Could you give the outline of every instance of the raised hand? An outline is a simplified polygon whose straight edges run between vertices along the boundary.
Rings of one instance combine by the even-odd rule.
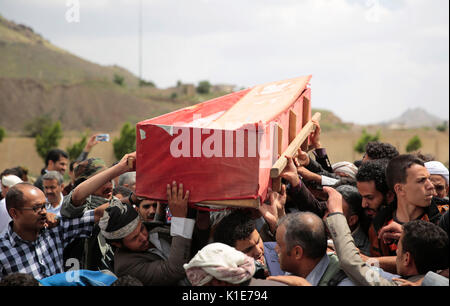
[[[172,185],[167,184],[167,195],[169,208],[171,213],[173,217],[179,217],[184,218],[187,216],[188,206],[189,191],[188,189],[183,197],[183,185],[181,182],[178,187],[176,181],[172,181]]]

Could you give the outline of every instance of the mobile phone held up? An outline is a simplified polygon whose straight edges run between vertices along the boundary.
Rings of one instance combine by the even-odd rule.
[[[108,134],[98,134],[100,135],[96,135],[96,141],[102,141],[109,142],[110,140],[110,135]]]

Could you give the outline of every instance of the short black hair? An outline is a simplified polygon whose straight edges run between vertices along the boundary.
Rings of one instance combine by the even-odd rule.
[[[362,216],[364,211],[361,204],[362,202],[362,197],[359,193],[357,188],[353,186],[349,185],[341,185],[335,188],[341,195],[348,204],[349,208],[349,214],[352,215],[356,215],[360,218]]]
[[[389,160],[385,159],[380,159],[376,160],[370,160],[365,162],[360,166],[356,175],[356,182],[367,182],[374,181],[376,190],[385,195],[389,190],[386,179],[386,170]]]
[[[22,186],[28,186],[36,188],[35,186],[27,182],[23,182],[15,185],[10,188],[9,189],[5,197],[6,204],[6,208],[8,212],[12,208],[18,209],[23,207],[24,205],[24,195],[22,190]]]
[[[402,245],[403,253],[410,252],[419,274],[425,274],[430,271],[436,272],[434,271],[445,269],[449,267],[449,239],[447,233],[441,228],[433,223],[421,220],[414,220],[403,225],[403,232]]]
[[[112,283],[111,286],[143,286],[143,283],[138,279],[137,278],[127,274],[128,275],[119,276],[117,280]]]
[[[124,196],[124,197],[128,197],[134,192],[130,189],[124,186],[116,186],[118,187],[114,187],[112,193],[114,196],[118,194],[120,194]]]
[[[226,244],[232,247],[235,247],[237,241],[247,239],[253,232],[256,228],[256,224],[255,220],[251,218],[251,214],[245,210],[236,209],[226,216],[222,218],[215,229],[213,237],[214,242],[218,242]]]
[[[399,155],[399,153],[397,149],[392,145],[388,143],[384,143],[376,141],[372,141],[372,142],[367,143],[365,153],[369,158],[373,160],[380,159],[385,159],[383,158],[391,159]]]
[[[0,280],[0,286],[38,286],[40,285],[39,281],[35,279],[32,275],[29,274],[16,272],[11,274],[7,275]]]
[[[67,159],[68,159],[68,154],[64,151],[60,149],[51,149],[47,154],[45,162],[47,167],[48,165],[50,160],[54,162],[57,162],[61,157],[61,156]]]
[[[425,167],[423,160],[422,160],[415,155],[411,154],[402,154],[390,160],[387,166],[386,171],[386,181],[388,186],[390,190],[394,191],[395,184],[400,183],[406,183],[407,175],[407,169],[408,169],[415,164]]]

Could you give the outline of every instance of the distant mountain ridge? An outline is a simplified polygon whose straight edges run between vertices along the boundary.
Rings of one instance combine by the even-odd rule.
[[[432,127],[436,127],[443,124],[446,120],[437,117],[427,112],[425,109],[419,107],[417,108],[409,109],[402,114],[398,117],[380,124],[391,128],[409,128]]]

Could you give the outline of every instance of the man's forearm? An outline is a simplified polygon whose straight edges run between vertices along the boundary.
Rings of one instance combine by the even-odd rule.
[[[76,187],[72,195],[72,203],[74,206],[78,206],[82,205],[87,197],[95,192],[99,188],[109,181],[123,173],[122,169],[116,165],[103,171],[91,177]]]

